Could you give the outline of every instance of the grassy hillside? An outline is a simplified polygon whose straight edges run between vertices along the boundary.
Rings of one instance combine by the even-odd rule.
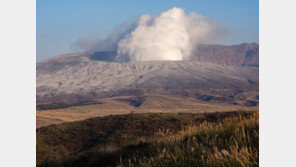
[[[258,112],[228,112],[226,113],[212,113],[202,114],[176,113],[134,114],[110,116],[93,118],[87,120],[50,126],[37,129],[37,165],[40,166],[133,166],[239,166],[258,166],[259,156],[259,135]]]
[[[253,106],[253,104],[256,99],[251,98],[257,94],[256,92],[243,92],[236,96],[235,100],[226,99],[222,97],[199,94],[194,97],[174,95],[146,94],[142,96],[118,96],[110,98],[97,99],[96,101],[67,104],[60,103],[50,104],[42,104],[37,105],[37,110],[36,114],[37,118],[37,128],[47,126],[51,124],[59,124],[63,123],[83,120],[95,117],[101,117],[109,115],[127,114],[133,111],[136,113],[178,113],[182,112],[189,113],[212,112],[239,111],[238,110],[248,111],[251,110],[258,110],[258,105]],[[242,98],[248,98],[250,101],[238,100]],[[227,92],[224,88],[223,92]]]

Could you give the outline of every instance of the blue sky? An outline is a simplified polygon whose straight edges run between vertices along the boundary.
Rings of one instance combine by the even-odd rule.
[[[228,36],[212,42],[211,43],[228,45],[246,42],[258,42],[259,34],[259,4],[258,0],[174,0],[107,0],[109,1],[92,0],[37,0],[37,9],[36,13],[37,17],[37,61],[43,60],[61,54],[73,52],[71,46],[79,37],[88,37],[94,35],[103,38],[107,36],[114,26],[119,24],[132,18],[144,14],[158,14],[174,7],[183,8],[186,13],[195,12],[203,15],[212,19],[219,20],[221,27],[227,28],[229,32]]]

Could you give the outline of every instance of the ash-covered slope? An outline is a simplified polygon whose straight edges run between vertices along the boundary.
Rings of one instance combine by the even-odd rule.
[[[119,63],[105,60],[102,56],[106,54],[98,53],[77,53],[75,54],[59,56],[37,63],[37,103],[66,102],[72,102],[90,100],[97,98],[104,97],[153,93],[170,94],[186,96],[194,96],[202,98],[208,98],[204,95],[215,95],[233,97],[242,92],[254,91],[258,93],[258,68],[245,66],[224,66],[210,63],[190,61],[161,61],[139,62],[133,62]],[[109,53],[110,57],[116,53]]]

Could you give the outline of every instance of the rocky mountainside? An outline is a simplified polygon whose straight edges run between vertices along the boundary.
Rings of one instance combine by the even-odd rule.
[[[47,103],[87,101],[98,98],[128,95],[146,96],[148,94],[171,94],[183,96],[189,96],[204,99],[205,101],[213,99],[228,100],[232,98],[240,98],[247,101],[254,101],[257,105],[258,95],[258,66],[257,68],[258,52],[254,44],[244,44],[233,46],[233,50],[226,46],[199,46],[200,48],[197,56],[193,57],[193,61],[160,61],[138,62],[126,62],[122,63],[114,62],[116,58],[116,52],[101,52],[97,53],[91,52],[68,54],[59,56],[43,61],[37,63],[37,103]],[[207,51],[210,57],[205,56]],[[251,96],[245,95],[251,92]]]
[[[199,45],[196,50],[194,54],[193,60],[201,62],[209,62],[213,63],[218,64],[233,66],[254,66],[259,67],[259,45],[255,43],[246,44],[248,43],[243,43],[243,44],[227,46],[219,45]]]

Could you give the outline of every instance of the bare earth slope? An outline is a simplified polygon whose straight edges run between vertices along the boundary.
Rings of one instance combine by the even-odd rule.
[[[162,88],[167,90],[186,89],[197,90],[201,89],[205,90],[214,89],[251,90],[258,90],[258,68],[254,67],[232,66],[224,66],[208,63],[178,61],[132,62],[125,63],[105,62],[93,60],[83,57],[76,57],[73,61],[65,62],[49,62],[54,66],[53,70],[49,70],[41,68],[37,69],[37,101],[44,102],[58,100],[67,100],[67,97],[73,100],[79,98],[105,97],[110,96],[117,92],[132,89],[140,89],[138,88],[149,89]],[[58,98],[63,95],[65,98]],[[60,67],[55,64],[61,64]]]

